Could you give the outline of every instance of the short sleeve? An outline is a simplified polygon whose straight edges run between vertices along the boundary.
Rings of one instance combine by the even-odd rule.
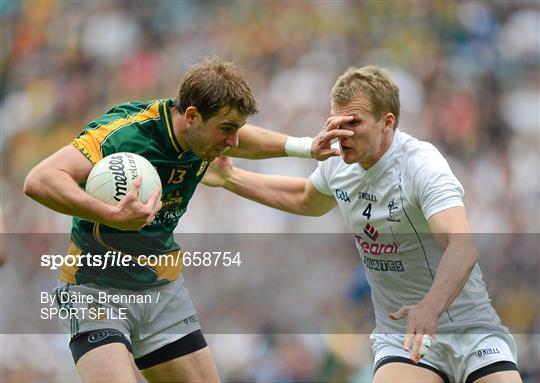
[[[101,146],[101,142],[102,138],[97,134],[95,130],[85,130],[80,134],[78,138],[75,139],[70,143],[78,150],[94,165],[102,159]]]
[[[309,180],[318,191],[326,195],[333,196],[333,193],[329,186],[327,174],[328,170],[324,163],[320,162],[314,172],[310,175]]]
[[[427,220],[434,214],[452,207],[463,206],[464,189],[452,172],[447,162],[434,146],[430,145],[427,148],[416,155],[411,165],[414,170],[413,181],[415,194],[424,216]]]

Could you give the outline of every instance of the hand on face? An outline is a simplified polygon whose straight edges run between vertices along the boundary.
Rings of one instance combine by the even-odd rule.
[[[337,156],[341,154],[340,150],[335,148],[331,148],[331,141],[335,139],[339,139],[353,136],[353,132],[339,129],[341,125],[352,120],[352,116],[334,116],[327,119],[326,123],[320,133],[316,136],[312,145],[312,156],[318,160],[323,161],[332,156]]]
[[[394,117],[392,113],[386,113],[382,118],[374,115],[372,111],[371,104],[367,98],[360,96],[355,98],[346,105],[332,105],[332,113],[337,116],[347,116],[352,118],[341,124],[341,130],[351,131],[354,135],[340,138],[340,147],[343,161],[348,164],[359,163],[364,169],[368,169],[376,163],[390,146],[392,142]]]

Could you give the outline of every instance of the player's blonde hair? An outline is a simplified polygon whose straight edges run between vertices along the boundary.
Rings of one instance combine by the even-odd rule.
[[[331,101],[333,105],[342,106],[346,105],[351,102],[354,98],[360,95],[366,96],[369,100],[371,105],[371,112],[375,117],[380,118],[386,113],[391,112],[395,118],[395,122],[393,127],[394,131],[398,125],[400,109],[399,89],[386,70],[373,66],[359,67],[350,67],[336,80],[331,93]]]
[[[258,112],[257,104],[250,88],[239,69],[234,63],[225,61],[215,55],[203,59],[188,69],[181,78],[178,93],[175,101],[175,105],[180,113],[184,113],[189,106],[195,106],[205,121],[209,118],[218,113],[221,108],[225,107],[237,109],[241,114],[250,115]]]

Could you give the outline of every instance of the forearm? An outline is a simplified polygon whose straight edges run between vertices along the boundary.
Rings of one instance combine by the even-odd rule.
[[[449,243],[443,255],[439,266],[436,273],[434,282],[428,293],[419,305],[425,304],[435,308],[440,313],[447,309],[458,295],[467,281],[472,270],[478,259],[478,252],[471,238],[466,234],[456,234],[462,237]]]
[[[304,215],[320,215],[314,209],[310,209],[302,200],[305,190],[307,180],[300,178],[281,176],[264,175],[251,172],[236,168],[233,174],[227,181],[224,187],[228,190],[236,194],[265,205],[274,208],[290,213]]]
[[[43,205],[61,213],[82,218],[94,222],[106,223],[112,211],[112,206],[108,205],[92,196],[80,188],[73,178],[64,171],[58,169],[46,168],[38,171],[34,170],[28,176],[24,185],[24,192],[30,197]]]
[[[261,159],[278,157],[282,157],[286,156],[285,150],[285,146],[288,136],[284,134],[271,131],[257,127],[253,125],[246,125],[239,130],[239,144],[237,148],[230,148],[225,154],[229,156],[252,159]]]

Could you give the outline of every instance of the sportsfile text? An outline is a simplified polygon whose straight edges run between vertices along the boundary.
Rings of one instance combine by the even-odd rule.
[[[195,266],[193,267],[225,266],[223,267],[235,266],[239,267],[242,263],[240,251],[187,251],[183,252],[179,250],[177,254],[147,255],[132,256],[128,254],[124,254],[120,251],[108,251],[104,254],[91,254],[91,253],[76,255],[45,254],[41,255],[41,266],[49,268],[51,270],[56,270],[64,266],[73,267],[97,267],[103,269],[108,267],[123,266],[147,266],[151,267],[160,266],[169,266],[176,267],[180,265],[186,267]]]

